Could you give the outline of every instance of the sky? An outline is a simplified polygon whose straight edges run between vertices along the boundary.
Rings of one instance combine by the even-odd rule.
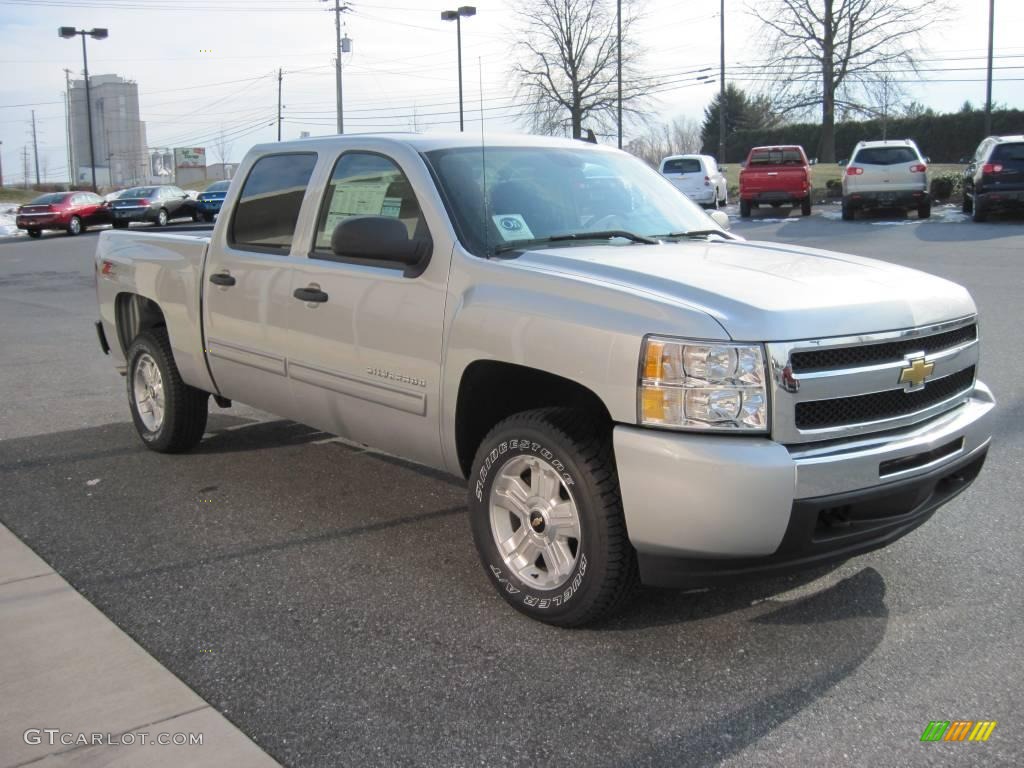
[[[5,184],[22,180],[22,147],[31,147],[31,110],[35,109],[41,170],[50,181],[67,179],[63,102],[65,67],[81,78],[81,43],[57,37],[57,26],[107,27],[109,39],[88,41],[90,75],[117,74],[137,82],[150,147],[207,147],[209,163],[216,138],[224,134],[230,161],[238,162],[252,144],[276,139],[277,74],[282,69],[283,139],[297,138],[302,130],[318,136],[335,132],[333,3],[320,0],[0,0],[0,148]],[[455,130],[459,127],[455,23],[440,20],[440,11],[458,6],[426,0],[350,0],[351,11],[343,16],[353,50],[343,56],[345,132],[393,130]],[[698,120],[718,88],[719,22],[717,1],[646,0],[635,34],[646,50],[643,71],[665,83],[651,99],[649,118],[658,123],[681,117]],[[476,0],[477,15],[462,21],[465,130],[479,131],[482,106],[486,131],[526,130],[525,111],[509,70],[522,51],[515,34],[521,19],[506,0]],[[904,83],[908,97],[940,111],[955,111],[966,99],[983,106],[988,0],[959,0],[948,22],[927,32],[922,79]],[[996,0],[994,102],[1024,108],[1024,44],[1014,32],[1024,29],[1024,1]],[[727,77],[748,90],[771,90],[772,82],[752,68],[761,60],[759,27],[743,0],[725,0]],[[732,77],[727,70],[743,66],[750,75]],[[711,80],[694,80],[706,66]],[[642,129],[627,127],[626,140]]]

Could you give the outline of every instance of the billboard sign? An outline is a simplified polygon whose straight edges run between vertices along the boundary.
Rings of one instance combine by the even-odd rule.
[[[175,168],[206,168],[205,148],[174,148]]]

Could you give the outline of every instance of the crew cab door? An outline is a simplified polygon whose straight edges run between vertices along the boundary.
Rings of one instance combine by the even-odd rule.
[[[428,464],[438,465],[440,453],[439,407],[443,320],[450,252],[428,251],[420,266],[413,269],[382,259],[353,258],[333,252],[331,242],[335,227],[351,216],[388,216],[403,222],[410,238],[429,240],[431,235],[420,201],[433,192],[423,162],[413,151],[402,156],[405,166],[415,166],[409,174],[391,154],[353,149],[342,153],[332,166],[316,215],[306,259],[292,260],[288,370],[294,396],[303,410],[303,420],[324,430]],[[421,187],[417,191],[409,178],[414,176]]]
[[[228,219],[219,225],[212,239],[204,273],[203,298],[204,328],[209,366],[220,394],[282,416],[301,419],[293,403],[287,373],[288,337],[287,317],[294,303],[291,294],[291,255],[302,204],[317,161],[316,152],[291,152],[258,157],[246,176]]]

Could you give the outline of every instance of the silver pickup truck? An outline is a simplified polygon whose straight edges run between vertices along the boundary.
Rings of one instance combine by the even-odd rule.
[[[511,606],[542,621],[569,627],[594,620],[621,603],[635,583],[692,587],[835,562],[889,544],[918,526],[975,479],[987,455],[995,399],[978,377],[979,327],[975,305],[965,288],[924,273],[855,256],[744,240],[726,231],[721,213],[706,215],[653,170],[623,152],[573,141],[533,137],[489,137],[485,148],[470,135],[346,136],[256,146],[240,165],[212,232],[103,232],[96,258],[99,342],[125,377],[132,418],[146,446],[163,453],[189,450],[203,437],[210,395],[223,408],[235,400],[466,478],[471,529],[486,573]]]

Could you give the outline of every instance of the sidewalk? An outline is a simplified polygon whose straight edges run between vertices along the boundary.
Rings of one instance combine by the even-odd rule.
[[[105,617],[6,528],[0,524],[0,768],[31,765],[35,768],[105,767],[196,768],[231,766],[270,768],[279,764]],[[165,740],[182,739],[175,734],[202,734],[202,744],[155,744],[162,733]],[[101,733],[104,744],[76,744],[81,738],[90,739]],[[42,729],[57,730],[52,738]]]

